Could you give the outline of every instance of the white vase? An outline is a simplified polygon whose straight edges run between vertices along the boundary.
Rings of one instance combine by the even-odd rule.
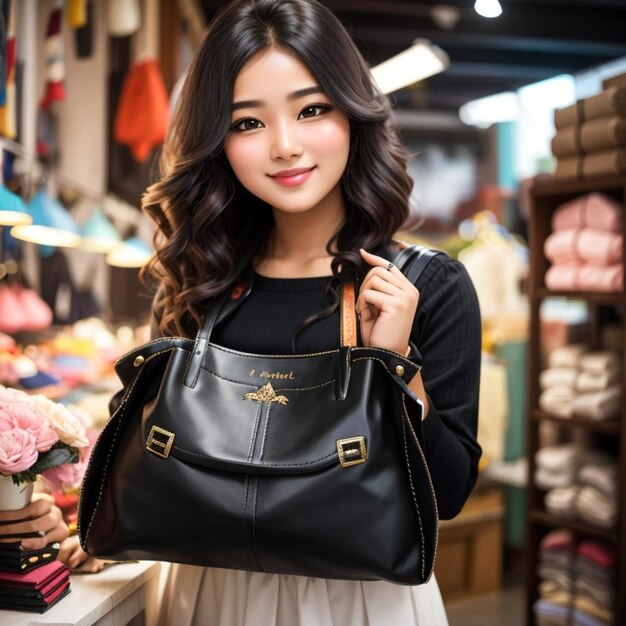
[[[0,476],[0,510],[15,510],[23,508],[30,502],[33,490],[33,482],[22,483],[18,485],[15,484],[11,476]]]

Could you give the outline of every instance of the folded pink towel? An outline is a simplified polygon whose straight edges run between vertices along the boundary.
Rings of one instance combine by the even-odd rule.
[[[575,290],[579,288],[579,273],[584,263],[577,261],[560,262],[553,265],[547,270],[545,277],[545,285],[552,290]]]
[[[623,206],[611,198],[599,192],[594,192],[577,198],[561,205],[556,209],[552,217],[552,230],[559,230],[576,229],[585,227],[616,232],[622,232],[622,218]]]
[[[544,243],[544,252],[546,257],[554,263],[560,263],[581,260],[599,264],[611,265],[619,262],[622,257],[623,238],[621,234],[589,228],[578,229],[572,229],[556,231],[547,237]]]
[[[578,274],[578,289],[587,291],[610,292],[618,292],[624,290],[624,284],[623,267],[621,263],[609,265],[599,265],[592,263],[586,263],[581,268]]]

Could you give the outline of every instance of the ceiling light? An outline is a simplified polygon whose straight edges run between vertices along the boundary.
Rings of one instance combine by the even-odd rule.
[[[11,235],[18,239],[29,242],[48,246],[69,247],[76,247],[80,242],[80,237],[78,227],[68,212],[59,202],[48,195],[45,191],[41,190],[33,198],[28,205],[29,211],[32,216],[32,224],[14,226],[11,230]]]
[[[388,94],[409,85],[441,72],[448,68],[450,64],[448,55],[442,50],[427,40],[419,38],[415,40],[411,47],[404,51],[371,69],[372,76],[384,94]]]
[[[488,18],[494,18],[500,16],[502,13],[502,8],[500,4],[499,0],[476,0],[474,8],[477,13],[483,17]]]
[[[81,238],[80,248],[85,251],[101,253],[107,253],[120,245],[121,238],[113,223],[109,220],[102,209],[99,206],[81,228],[82,240]]]
[[[515,92],[503,92],[494,95],[471,101],[462,106],[459,111],[459,116],[465,124],[486,128],[494,123],[498,123],[516,120],[520,113],[520,106],[518,96]]]
[[[32,217],[29,213],[25,204],[21,197],[10,191],[4,186],[0,184],[0,226],[8,226],[23,225],[32,223]]]
[[[437,4],[430,11],[431,18],[440,29],[449,31],[455,28],[462,16],[461,11],[458,7],[445,4]]]
[[[152,249],[137,237],[131,237],[107,254],[106,261],[109,265],[125,268],[140,268],[149,260],[152,255]]]

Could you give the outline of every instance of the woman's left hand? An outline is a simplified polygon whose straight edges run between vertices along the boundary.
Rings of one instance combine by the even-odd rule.
[[[51,543],[63,541],[69,535],[68,528],[63,519],[60,509],[55,506],[53,497],[43,493],[36,493],[29,504],[22,509],[11,511],[0,511],[0,542],[13,541],[19,541],[20,535],[25,535],[20,544],[26,549],[40,549]],[[38,537],[28,536],[37,533]],[[10,538],[3,538],[4,535],[10,535]]]
[[[406,355],[410,335],[419,300],[419,292],[397,267],[393,266],[389,269],[390,264],[388,260],[360,249],[361,256],[372,268],[367,274],[361,286],[356,305],[357,312],[360,316],[361,335],[365,346],[383,348]]]

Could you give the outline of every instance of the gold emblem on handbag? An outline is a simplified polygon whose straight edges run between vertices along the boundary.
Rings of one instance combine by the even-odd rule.
[[[283,405],[288,405],[288,398],[283,395],[277,395],[270,382],[261,387],[255,392],[247,393],[243,396],[242,400],[253,400],[261,402],[277,402]]]

